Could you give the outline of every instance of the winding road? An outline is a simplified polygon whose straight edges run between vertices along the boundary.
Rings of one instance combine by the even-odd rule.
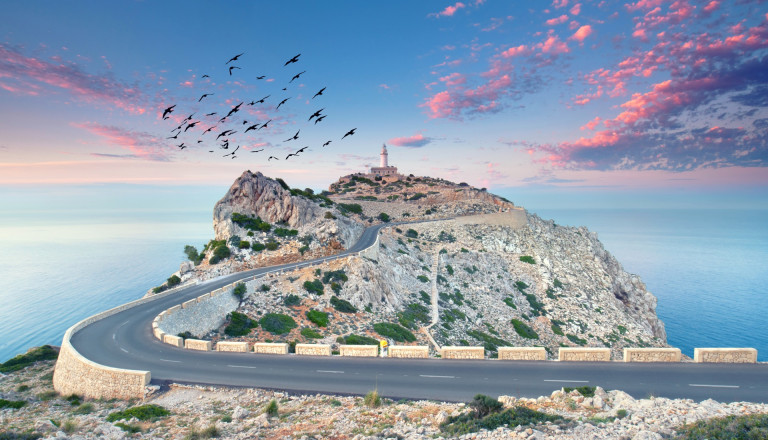
[[[768,402],[768,364],[725,364],[523,361],[367,358],[270,355],[246,353],[206,352],[181,349],[162,343],[153,337],[151,327],[152,320],[164,310],[241,279],[279,269],[291,269],[353,254],[373,244],[381,228],[392,224],[368,227],[354,246],[336,256],[266,268],[260,268],[233,274],[185,288],[173,294],[134,307],[90,324],[73,335],[70,341],[74,348],[86,358],[103,365],[120,368],[151,371],[152,384],[161,385],[169,382],[269,388],[294,392],[362,395],[377,387],[381,395],[396,399],[431,399],[447,401],[468,401],[477,393],[498,396],[539,397],[565,386],[601,386],[606,389],[621,389],[638,399],[650,396],[703,400],[709,398],[724,402],[737,401]]]

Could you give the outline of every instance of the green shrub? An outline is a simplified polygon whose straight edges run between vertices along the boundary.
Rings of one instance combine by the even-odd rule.
[[[264,244],[256,241],[255,240],[252,244],[252,249],[257,252],[259,252],[265,249],[266,247]]]
[[[480,419],[492,413],[498,412],[503,406],[497,399],[481,394],[477,394],[469,404],[469,405],[475,412],[475,418]]]
[[[627,330],[626,326],[618,325],[617,328],[620,334],[626,334]]]
[[[73,410],[73,414],[79,415],[83,415],[92,413],[94,411],[94,407],[93,404],[89,403],[85,403],[80,405],[75,409]]]
[[[551,328],[554,334],[561,336],[564,336],[564,333],[559,325],[552,323],[551,326]]]
[[[340,212],[344,213],[348,212],[356,214],[362,214],[363,212],[362,207],[361,205],[352,203],[353,204],[347,204],[341,203],[337,205],[340,211]]]
[[[273,251],[278,249],[280,245],[280,243],[276,241],[270,240],[265,244],[266,249],[270,251]]]
[[[271,230],[271,226],[269,223],[265,222],[259,217],[254,218],[245,216],[245,215],[237,213],[233,213],[231,217],[232,221],[236,224],[248,230],[267,232]]]
[[[33,348],[27,351],[26,353],[18,355],[11,359],[5,362],[0,364],[0,373],[7,373],[20,370],[38,361],[49,360],[55,360],[58,356],[58,352],[49,345],[44,345],[42,346]]]
[[[416,278],[423,283],[425,283],[429,282],[429,278],[423,275],[418,275]]]
[[[699,421],[695,423],[678,428],[676,439],[681,440],[708,439],[715,440],[736,439],[755,440],[768,438],[768,414],[751,414],[753,415],[734,416],[736,415],[715,418]]]
[[[184,248],[184,252],[187,256],[189,260],[194,262],[196,266],[197,265],[202,261],[203,255],[199,254],[197,249],[193,246],[187,244]]]
[[[417,322],[426,323],[430,322],[429,310],[424,305],[417,303],[413,303],[406,305],[405,310],[397,313],[398,322],[403,326],[407,328],[415,329],[418,327]]]
[[[408,229],[405,234],[406,236],[407,237],[412,238],[416,238],[418,237],[418,233],[416,230],[412,229]]]
[[[382,212],[378,215],[378,219],[382,221],[383,222],[389,222],[390,220],[390,218],[388,214]]]
[[[581,346],[585,346],[587,344],[587,340],[578,337],[578,336],[571,334],[566,334],[566,337],[572,342]]]
[[[16,391],[19,392],[23,392],[28,390],[31,388],[26,384],[21,384],[16,387]]]
[[[520,281],[516,281],[515,284],[514,283],[516,289],[520,292],[524,294],[526,289],[530,286],[525,283],[526,282]]]
[[[558,279],[556,277],[553,283],[553,286],[556,288],[562,288],[563,286],[562,282]]]
[[[522,256],[518,259],[522,262],[524,262],[530,264],[536,264],[534,258],[531,256]]]
[[[314,309],[310,309],[306,314],[309,321],[315,324],[320,327],[326,327],[328,323],[328,313],[320,311]]]
[[[385,337],[388,337],[399,342],[412,342],[416,340],[416,338],[413,333],[398,324],[390,323],[376,323],[373,327],[376,332]]]
[[[419,290],[420,298],[425,304],[431,304],[431,296],[426,292],[422,290],[420,292]]]
[[[446,264],[445,267],[446,270],[449,275],[453,275],[454,274],[454,270],[452,266],[450,264]]]
[[[329,303],[338,311],[344,313],[356,313],[357,309],[349,302],[345,300],[339,298],[333,295]]]
[[[222,260],[229,257],[231,253],[229,249],[226,245],[222,244],[213,249],[213,256],[209,260],[210,264],[215,264]]]
[[[336,217],[331,213],[333,212],[327,211],[324,216],[325,219],[336,219]]]
[[[170,287],[168,288],[173,287],[181,283],[181,279],[176,275],[173,275],[167,279],[167,286]]]
[[[323,285],[321,281],[317,279],[313,281],[306,280],[303,284],[304,289],[311,293],[319,295],[324,295],[324,290]]]
[[[517,309],[517,307],[515,303],[514,302],[514,298],[512,297],[508,297],[503,300],[510,308]]]
[[[449,417],[447,421],[439,427],[444,435],[452,437],[458,437],[462,435],[479,431],[483,429],[490,431],[505,425],[509,427],[522,426],[532,424],[542,424],[546,422],[555,422],[563,419],[558,416],[553,416],[521,406],[499,412],[493,412],[480,419],[475,417],[476,413],[463,414],[455,417]]]
[[[444,231],[443,232],[442,230],[438,236],[438,240],[442,242],[451,242],[451,243],[456,241],[456,237],[451,234]]]
[[[245,284],[241,282],[236,284],[233,290],[233,295],[238,298],[239,301],[242,301],[244,296],[246,292],[246,286]]]
[[[238,244],[238,248],[241,249],[250,249],[251,247],[251,243],[247,241],[243,240],[241,240]]]
[[[273,232],[275,235],[282,238],[283,237],[297,236],[298,234],[298,230],[293,229],[279,228],[275,228]]]
[[[323,337],[323,335],[316,330],[309,327],[306,327],[301,330],[300,334],[306,338],[311,339],[319,339]]]
[[[523,322],[517,319],[512,319],[511,321],[517,334],[524,338],[529,339],[539,339],[538,334],[529,326]]]
[[[367,336],[363,336],[354,334],[351,334],[343,338],[343,343],[350,345],[379,345],[379,340]]]
[[[4,399],[0,399],[0,409],[10,408],[11,409],[18,409],[26,405],[27,402],[22,400],[18,401],[11,401]]]
[[[127,420],[134,417],[139,420],[143,421],[163,417],[169,415],[171,412],[158,405],[148,404],[110,413],[107,417],[107,422],[114,422],[120,420]]]
[[[270,286],[266,284],[262,284],[259,290],[262,292],[267,292],[271,290]]]
[[[246,315],[238,312],[233,311],[229,315],[230,322],[225,328],[225,334],[233,337],[244,336],[250,333],[252,329],[258,326],[257,322]]]
[[[287,315],[275,313],[268,313],[261,318],[259,322],[262,328],[263,329],[273,334],[285,334],[289,332],[297,326],[293,318]]]
[[[200,431],[193,428],[187,435],[183,437],[183,440],[200,440],[205,439],[218,438],[221,434],[214,424]]]
[[[544,305],[538,301],[534,294],[524,294],[531,308],[532,314],[535,316],[545,315],[546,313],[544,309],[543,310]]]
[[[137,425],[127,424],[122,422],[118,422],[114,424],[125,432],[133,434],[133,433],[137,433],[142,432],[141,427]]]
[[[618,409],[616,413],[616,417],[620,419],[626,417],[628,413],[626,409]]]
[[[575,390],[579,392],[582,396],[587,397],[594,397],[594,394],[596,390],[596,387],[592,386],[583,386],[579,387],[575,387],[577,388],[569,387],[563,387],[563,392],[568,393]]]
[[[272,399],[267,405],[265,409],[265,413],[270,417],[274,417],[278,416],[278,405],[276,400]]]
[[[377,390],[372,390],[365,395],[364,400],[364,404],[369,407],[374,408],[381,406],[381,398]]]
[[[235,247],[239,247],[239,245],[241,241],[240,237],[238,235],[234,235],[229,238],[229,244]]]
[[[309,246],[305,246],[307,245],[303,246],[298,249],[302,256],[303,255],[308,251],[309,251]]]
[[[301,302],[301,298],[298,296],[293,294],[289,294],[284,300],[284,305],[288,306],[289,307],[299,305]]]
[[[475,330],[469,330],[466,334],[482,342],[485,349],[490,352],[494,352],[498,350],[498,346],[509,346],[511,345],[508,341],[492,336],[481,331]]]
[[[326,284],[329,282],[333,281],[342,283],[348,281],[348,277],[343,269],[332,271],[326,271],[323,275],[322,282]]]

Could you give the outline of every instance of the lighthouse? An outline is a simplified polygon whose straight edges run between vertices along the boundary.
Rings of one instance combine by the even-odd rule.
[[[388,154],[387,147],[383,143],[380,155],[380,167],[370,167],[370,175],[374,177],[387,176],[400,177],[398,173],[397,167],[391,166],[388,165]]]
[[[388,154],[387,149],[385,144],[383,144],[382,149],[380,155],[380,167],[383,168],[387,168],[388,166]]]

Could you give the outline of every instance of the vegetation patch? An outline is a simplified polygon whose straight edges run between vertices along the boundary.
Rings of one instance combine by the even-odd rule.
[[[538,301],[534,294],[524,294],[531,308],[532,314],[535,316],[545,315],[546,311],[543,309],[544,305]]]
[[[293,318],[287,315],[275,313],[267,313],[260,319],[259,323],[264,330],[274,334],[285,334],[298,327]]]
[[[252,329],[257,327],[258,323],[245,314],[233,311],[229,315],[230,322],[225,329],[225,334],[233,337],[244,336],[250,333]]]
[[[284,300],[284,305],[290,307],[300,305],[301,301],[301,299],[299,296],[292,294],[287,295]]]
[[[33,348],[23,354],[15,356],[15,357],[1,364],[0,365],[0,373],[7,373],[20,370],[36,362],[46,360],[56,360],[58,356],[58,352],[49,345],[44,345],[42,346]]]
[[[554,334],[561,336],[564,336],[564,332],[563,332],[561,327],[555,323],[551,323],[551,328]]]
[[[566,336],[571,342],[581,346],[583,346],[587,345],[587,341],[584,339],[578,337],[578,336],[571,334],[567,334]]]
[[[313,281],[305,281],[303,284],[304,289],[311,293],[319,295],[323,295],[324,289],[322,282],[317,279]]]
[[[398,322],[403,326],[407,328],[414,329],[418,328],[418,322],[425,323],[430,323],[429,310],[424,305],[417,303],[413,303],[406,305],[405,310],[397,313]]]
[[[297,236],[298,234],[298,230],[293,229],[279,228],[275,228],[273,232],[276,236],[281,237],[288,237]]]
[[[526,256],[528,255],[519,257],[520,262],[524,262],[530,264],[536,264],[534,258],[531,256]]]
[[[568,393],[575,390],[579,392],[582,396],[587,397],[593,397],[597,387],[591,386],[582,386],[580,387],[563,387],[563,392]]]
[[[530,286],[525,283],[526,282],[520,281],[516,281],[515,284],[515,288],[520,292],[524,294],[526,293],[525,290],[526,289]]]
[[[352,345],[379,345],[379,341],[377,339],[366,336],[363,336],[355,334],[350,334],[343,338],[345,344]]]
[[[503,300],[505,304],[514,309],[517,309],[517,307],[514,301],[514,298],[512,297],[508,297]]]
[[[399,342],[412,342],[416,340],[416,338],[412,332],[398,324],[390,323],[376,323],[373,327],[376,332],[385,337],[388,337]]]
[[[134,418],[143,421],[154,419],[170,415],[171,412],[161,406],[152,404],[148,404],[110,413],[107,417],[107,422],[114,422],[120,420],[127,420]]]
[[[348,204],[340,203],[342,204],[338,204],[339,211],[343,213],[347,213],[347,212],[355,214],[359,214],[359,215],[363,213],[362,206],[359,204],[351,203],[353,204]]]
[[[408,229],[405,234],[406,236],[407,237],[412,238],[416,238],[418,237],[418,233],[416,230],[412,229]]]
[[[209,264],[216,264],[220,261],[227,258],[231,255],[230,249],[223,243],[222,243],[213,248],[213,255],[209,259]]]
[[[701,421],[681,427],[677,431],[677,440],[691,440],[704,439],[719,440],[742,439],[764,439],[768,438],[768,414],[754,414],[752,415],[719,417]]]
[[[502,339],[493,336],[478,330],[469,330],[466,334],[481,342],[486,350],[490,352],[496,352],[499,346],[511,346],[510,343]]]
[[[310,309],[306,314],[309,321],[315,324],[320,327],[327,327],[328,321],[328,313],[320,311],[314,309]]]
[[[456,241],[456,237],[451,234],[444,231],[441,231],[439,235],[438,236],[438,240],[442,242],[449,242],[451,243]]]
[[[330,301],[332,306],[336,310],[343,313],[356,313],[357,309],[349,302],[343,299],[341,299],[333,295]]]
[[[558,416],[554,416],[520,406],[502,411],[502,404],[497,400],[488,396],[477,394],[469,405],[474,411],[453,417],[449,417],[446,422],[440,425],[441,432],[446,436],[457,437],[466,434],[477,432],[484,429],[490,431],[504,425],[511,427],[560,421],[564,419]]]
[[[553,284],[554,287],[557,288],[562,288],[563,286],[562,282],[559,279],[555,278]]]
[[[26,401],[21,400],[19,401],[11,401],[4,399],[0,399],[0,409],[7,409],[5,408],[14,409],[18,409],[26,405]]]
[[[246,286],[245,284],[241,282],[236,284],[233,290],[233,295],[238,298],[239,301],[242,301],[244,296],[246,292]]]
[[[418,275],[416,278],[423,283],[425,283],[429,282],[429,278],[424,275]]]
[[[326,284],[330,282],[337,282],[342,283],[348,281],[348,277],[343,269],[332,271],[328,271],[324,272],[322,279],[322,283]]]
[[[523,322],[517,319],[512,319],[511,322],[513,324],[514,328],[518,335],[524,338],[529,339],[539,339],[538,334],[529,326]]]
[[[248,230],[267,232],[270,232],[271,226],[269,223],[265,222],[259,217],[249,217],[245,215],[238,213],[232,213],[231,219],[234,223]]]
[[[323,337],[323,335],[316,330],[312,328],[308,327],[306,327],[301,330],[300,334],[306,338],[311,339],[319,339]]]

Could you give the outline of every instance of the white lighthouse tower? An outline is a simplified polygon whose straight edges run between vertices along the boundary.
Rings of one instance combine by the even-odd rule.
[[[391,166],[388,165],[388,155],[387,148],[385,144],[383,144],[380,155],[380,167],[371,167],[370,171],[370,175],[375,177],[380,176],[399,176],[398,172],[397,167]]]
[[[388,166],[388,154],[385,143],[383,144],[380,156],[381,157],[380,166],[382,168],[387,168]]]

